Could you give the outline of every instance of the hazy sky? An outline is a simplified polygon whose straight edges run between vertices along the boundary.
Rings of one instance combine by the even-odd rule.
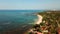
[[[0,0],[0,9],[21,9],[19,10],[24,9],[41,9],[39,10],[44,9],[49,9],[47,10],[52,9],[60,9],[60,0]]]

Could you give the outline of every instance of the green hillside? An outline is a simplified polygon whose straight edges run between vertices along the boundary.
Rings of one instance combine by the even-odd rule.
[[[42,23],[41,23],[38,25],[34,25],[32,30],[34,31],[34,32],[32,32],[33,34],[36,30],[38,32],[40,32],[44,34],[49,34],[47,33],[52,34],[58,34],[58,28],[60,31],[60,11],[43,11],[45,12],[41,12],[37,14],[42,15],[43,18]],[[44,31],[49,31],[47,32],[42,32]]]

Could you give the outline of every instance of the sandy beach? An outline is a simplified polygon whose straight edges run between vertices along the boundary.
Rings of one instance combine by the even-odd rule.
[[[34,23],[36,24],[40,24],[42,21],[43,17],[41,15],[37,14],[38,20]]]

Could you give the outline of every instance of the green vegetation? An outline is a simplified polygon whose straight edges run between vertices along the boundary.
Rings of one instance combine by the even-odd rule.
[[[52,33],[56,34],[57,28],[60,28],[60,12],[58,11],[47,11],[49,12],[46,12],[38,13],[43,16],[43,21],[45,21],[45,24],[48,30],[51,34],[54,34]]]
[[[47,11],[43,12],[37,13],[43,16],[42,24],[41,22],[39,25],[40,26],[34,25],[33,28],[35,28],[35,31],[39,31],[37,30],[38,28],[40,33],[41,32],[44,34],[49,34],[47,33],[52,34],[57,34],[58,30],[59,27],[60,29],[60,11]],[[47,30],[49,32],[45,33],[43,31],[45,30],[46,31]]]

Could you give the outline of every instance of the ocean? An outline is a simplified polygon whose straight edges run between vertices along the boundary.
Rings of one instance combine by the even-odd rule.
[[[24,27],[26,27],[26,25],[30,25],[34,24],[35,20],[37,20],[39,18],[35,15],[34,14],[38,12],[43,12],[40,10],[0,10],[0,32],[3,31],[13,30],[16,29]]]

